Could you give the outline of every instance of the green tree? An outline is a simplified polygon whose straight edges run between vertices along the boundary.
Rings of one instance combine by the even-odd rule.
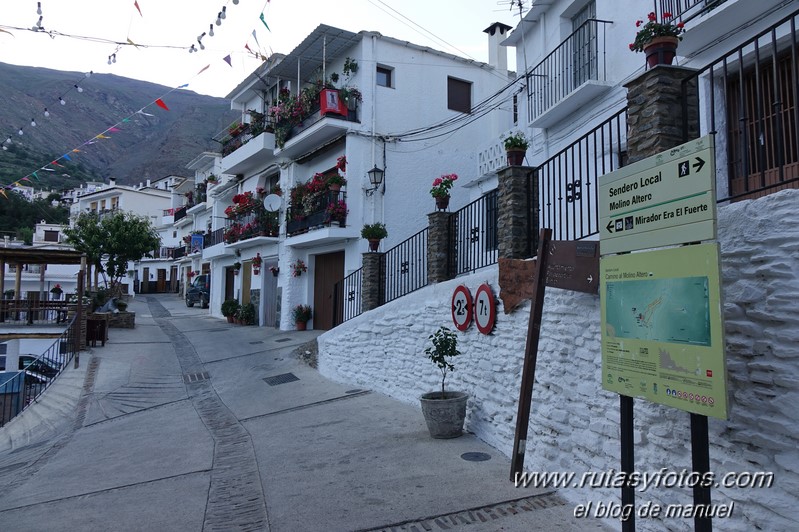
[[[72,227],[65,227],[64,232],[67,242],[77,250],[86,254],[88,262],[92,264],[98,273],[102,274],[107,288],[111,294],[115,294],[122,278],[126,274],[129,261],[137,261],[144,257],[152,257],[152,252],[160,246],[160,238],[148,219],[134,214],[119,211],[100,215],[95,213],[81,213]]]

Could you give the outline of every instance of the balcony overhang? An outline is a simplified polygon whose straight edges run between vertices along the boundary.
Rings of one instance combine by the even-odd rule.
[[[273,244],[278,244],[280,238],[276,237],[259,236],[234,242],[229,244],[225,244],[230,250],[244,249]]]
[[[346,117],[335,117],[325,116],[320,120],[298,132],[287,140],[283,148],[277,151],[280,156],[286,158],[295,159],[324,145],[340,137],[345,136],[350,124]]]
[[[203,254],[202,252],[203,259],[208,259],[208,260],[221,257],[234,255],[235,251],[234,249],[229,247],[224,243],[220,243],[203,249]]]
[[[221,162],[221,169],[222,173],[231,174],[246,174],[250,171],[268,164],[274,158],[275,140],[274,133],[264,132],[256,137],[251,139],[231,153],[223,158]]]
[[[206,202],[201,202],[187,210],[187,215],[195,215],[203,211],[207,208]]]
[[[588,103],[606,93],[612,89],[613,85],[607,82],[589,80],[581,85],[546,111],[532,120],[530,124],[532,127],[546,129],[556,124]]]
[[[332,226],[313,230],[294,236],[286,238],[285,245],[297,248],[308,248],[321,246],[333,243],[343,242],[352,239],[360,238],[360,231],[353,227],[343,227]]]

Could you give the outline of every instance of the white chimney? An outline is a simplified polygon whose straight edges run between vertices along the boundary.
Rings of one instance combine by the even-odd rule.
[[[110,187],[114,187],[116,184],[115,178],[109,178],[109,185]]]
[[[489,58],[488,63],[502,73],[507,73],[507,48],[500,44],[507,36],[508,32],[512,27],[502,23],[496,22],[483,31],[489,35],[488,42]]]

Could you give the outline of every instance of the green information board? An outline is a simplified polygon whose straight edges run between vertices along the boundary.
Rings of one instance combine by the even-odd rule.
[[[725,346],[720,287],[720,256],[717,242],[604,257],[600,261],[600,285],[602,340],[602,375],[603,389],[625,395],[638,397],[691,412],[723,419],[727,418]]]

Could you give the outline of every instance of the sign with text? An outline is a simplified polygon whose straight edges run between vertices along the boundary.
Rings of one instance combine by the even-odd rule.
[[[712,239],[716,239],[715,164],[714,136],[708,135],[622,168],[601,178],[598,200],[599,204],[601,251],[602,255]]]
[[[723,419],[727,418],[725,345],[720,288],[720,257],[718,243],[696,245],[605,257],[600,262],[600,282],[602,361],[602,384],[604,389],[624,395],[638,397],[694,413]]]
[[[581,292],[597,294],[599,287],[599,241],[564,241],[550,240],[545,251],[549,256],[546,269],[546,286]]]

